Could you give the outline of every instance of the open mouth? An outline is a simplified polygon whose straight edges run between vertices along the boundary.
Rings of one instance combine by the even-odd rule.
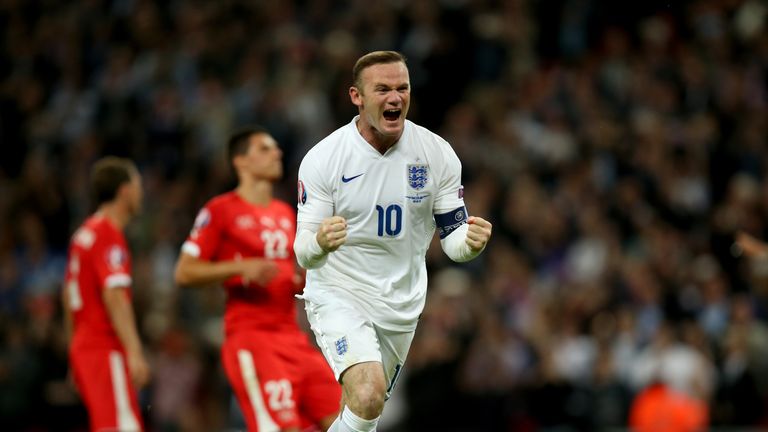
[[[389,109],[384,111],[383,115],[386,121],[393,121],[397,120],[400,116],[401,114],[401,110],[399,109]]]

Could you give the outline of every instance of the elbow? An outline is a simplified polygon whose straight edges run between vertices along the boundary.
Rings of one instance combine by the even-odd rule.
[[[174,281],[177,286],[188,286],[191,282],[189,275],[184,270],[182,266],[177,266],[174,272]]]
[[[306,270],[310,269],[309,268],[305,260],[297,256],[296,259],[297,262],[300,267]]]
[[[296,259],[299,266],[306,270],[310,270],[317,269],[321,267],[326,263],[327,259],[327,255],[313,256],[309,254],[302,251],[296,254]]]
[[[322,265],[322,263],[316,262],[312,262],[311,260],[304,258],[306,257],[298,256],[297,254],[297,262],[299,266],[306,270],[310,270],[318,268]]]

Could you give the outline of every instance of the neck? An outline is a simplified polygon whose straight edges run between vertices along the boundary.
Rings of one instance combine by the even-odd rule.
[[[265,206],[272,200],[273,194],[273,185],[271,181],[263,180],[241,180],[235,191],[242,199],[251,204]]]
[[[129,212],[119,205],[119,203],[114,202],[112,203],[107,203],[100,206],[97,213],[101,215],[107,219],[120,230],[123,230],[130,220],[131,218]]]
[[[383,154],[393,146],[394,146],[401,136],[388,136],[381,133],[362,119],[362,114],[357,123],[357,128],[361,136],[375,149],[381,154]]]

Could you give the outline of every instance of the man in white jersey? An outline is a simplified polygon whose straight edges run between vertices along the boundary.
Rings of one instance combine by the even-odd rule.
[[[309,321],[321,348],[342,386],[344,409],[328,431],[373,431],[405,361],[426,296],[427,280],[425,254],[437,226],[443,250],[454,261],[463,262],[476,258],[485,247],[491,235],[491,224],[480,217],[468,217],[464,206],[460,161],[448,143],[428,130],[406,120],[410,99],[409,73],[403,55],[392,51],[376,51],[361,57],[353,67],[353,84],[349,91],[351,102],[359,108],[359,115],[314,146],[304,157],[299,170],[298,222],[295,252],[300,265],[308,270],[304,297]]]

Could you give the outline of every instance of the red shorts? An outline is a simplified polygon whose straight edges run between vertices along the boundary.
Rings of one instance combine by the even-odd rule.
[[[86,406],[89,416],[91,430],[100,432],[115,431],[143,431],[143,424],[138,405],[137,395],[129,375],[124,353],[118,350],[100,349],[70,351],[70,363],[78,390]]]
[[[341,388],[321,353],[311,345],[303,333],[284,333],[253,330],[232,335],[227,338],[222,348],[222,360],[230,383],[238,400],[250,432],[267,431],[296,427],[304,428],[316,424],[325,417],[336,416],[340,408]]]

